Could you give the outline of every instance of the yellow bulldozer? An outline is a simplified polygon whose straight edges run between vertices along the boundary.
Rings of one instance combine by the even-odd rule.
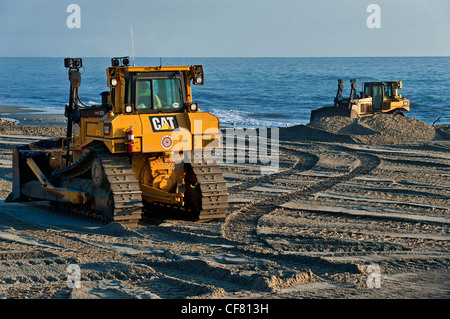
[[[404,115],[403,112],[410,110],[410,101],[399,94],[398,89],[402,88],[402,81],[390,81],[368,82],[364,82],[364,90],[357,96],[357,79],[350,79],[351,89],[349,98],[343,98],[342,94],[344,86],[342,79],[338,79],[338,88],[336,96],[334,100],[334,106],[328,106],[320,108],[311,112],[310,123],[324,117],[340,116],[345,117],[356,118],[375,114],[384,113]]]
[[[7,200],[16,201],[47,200],[64,206],[77,214],[85,215],[107,223],[117,222],[131,226],[137,225],[142,219],[145,207],[157,205],[175,207],[186,218],[193,220],[224,218],[227,207],[228,195],[226,184],[218,165],[214,160],[214,150],[221,146],[221,135],[218,118],[209,113],[200,111],[197,102],[192,102],[191,85],[204,85],[203,65],[141,67],[131,66],[129,57],[111,58],[111,66],[106,69],[108,91],[102,92],[102,104],[89,106],[82,103],[79,96],[83,63],[81,58],[66,58],[64,62],[67,69],[70,83],[69,102],[65,109],[67,120],[67,137],[48,139],[13,148],[13,189]]]

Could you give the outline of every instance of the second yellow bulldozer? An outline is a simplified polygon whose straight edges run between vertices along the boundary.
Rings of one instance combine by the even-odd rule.
[[[74,211],[107,222],[117,222],[133,226],[141,222],[144,206],[148,203],[160,203],[179,208],[191,219],[198,220],[221,218],[225,216],[228,199],[226,183],[214,158],[214,149],[220,147],[221,135],[218,118],[211,114],[200,111],[191,94],[191,85],[201,85],[205,82],[202,65],[142,67],[130,66],[129,57],[111,58],[111,66],[106,69],[108,91],[102,93],[102,105],[88,106],[82,103],[78,93],[81,82],[82,58],[68,58],[63,61],[68,72],[70,84],[69,103],[66,107],[65,114],[67,118],[67,136],[39,141],[35,143],[13,148],[13,189],[7,200],[12,201],[48,200],[54,203],[62,203]]]
[[[347,99],[342,97],[343,87],[343,79],[338,79],[338,88],[336,96],[334,100],[334,106],[327,106],[311,111],[310,123],[324,117],[342,116],[345,117],[356,118],[381,113],[399,114],[402,115],[404,111],[410,111],[410,101],[399,94],[398,89],[402,88],[402,81],[390,81],[368,82],[364,82],[364,89],[357,97],[357,79],[350,79],[351,87],[350,95]]]

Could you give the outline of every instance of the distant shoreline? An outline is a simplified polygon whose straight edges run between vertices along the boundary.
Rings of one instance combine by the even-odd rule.
[[[28,113],[45,112],[42,110],[34,109],[26,107],[20,106],[16,106],[0,105],[0,114],[9,113]]]
[[[31,108],[15,106],[0,105],[0,118],[11,120],[16,120],[19,124],[28,125],[36,125],[43,126],[41,125],[66,126],[66,117],[62,114],[53,114],[45,113],[45,111]]]

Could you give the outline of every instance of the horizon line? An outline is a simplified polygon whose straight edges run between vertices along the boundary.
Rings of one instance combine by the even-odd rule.
[[[294,58],[441,58],[450,57],[450,55],[419,55],[401,56],[391,55],[393,56],[386,55],[388,56],[198,56],[194,57],[170,56],[136,56],[133,58],[153,58],[157,59],[161,58],[178,59],[187,59],[210,58],[216,58],[223,59],[228,58],[232,59],[245,58],[259,58],[263,59],[272,58],[287,58],[285,59]],[[65,58],[68,56],[0,56],[0,58]],[[107,58],[109,59],[116,56],[82,56],[85,58]]]

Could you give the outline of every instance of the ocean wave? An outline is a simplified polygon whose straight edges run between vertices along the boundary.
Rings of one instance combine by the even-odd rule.
[[[311,110],[332,104],[336,93],[338,79],[344,79],[344,97],[348,97],[350,90],[349,78],[358,78],[358,93],[366,81],[393,80],[402,80],[403,86],[400,93],[411,101],[411,111],[407,115],[430,123],[441,117],[447,124],[450,111],[448,104],[450,93],[446,88],[450,86],[450,78],[447,73],[450,58],[376,58],[376,64],[373,58],[262,58],[257,59],[247,58],[168,58],[164,60],[165,65],[203,64],[205,71],[205,86],[192,87],[193,99],[199,102],[200,109],[216,114],[224,126],[281,127],[308,123]],[[32,59],[0,58],[0,72],[9,81],[3,81],[0,87],[0,103],[4,105],[23,106],[36,109],[50,107],[52,112],[63,113],[69,97],[69,83],[60,58],[48,58],[37,63]],[[106,58],[85,58],[86,69],[80,90],[80,98],[87,105],[101,104],[100,92],[105,91],[105,69],[111,61]],[[152,65],[156,61],[159,65],[159,59],[147,58],[139,58],[143,65]],[[30,65],[33,65],[33,72],[30,77]],[[38,77],[39,86],[35,83]]]
[[[211,108],[213,109],[205,110],[218,117],[222,127],[232,127],[245,128],[249,127],[254,128],[261,127],[266,127],[270,128],[291,126],[301,124],[305,124],[310,121],[301,123],[301,121],[295,122],[278,121],[261,119],[262,118],[256,118],[249,113],[237,110],[231,109],[223,110],[225,109]]]

